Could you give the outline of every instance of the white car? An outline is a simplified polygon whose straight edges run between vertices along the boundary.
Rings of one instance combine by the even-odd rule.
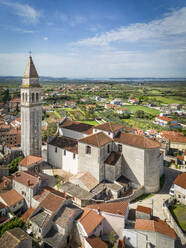
[[[169,191],[169,194],[172,196],[174,196],[174,185],[172,185]]]

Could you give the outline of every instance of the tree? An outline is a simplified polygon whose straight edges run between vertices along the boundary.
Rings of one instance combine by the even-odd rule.
[[[8,166],[10,174],[11,174],[17,171],[18,170],[18,166],[19,162],[23,159],[22,156],[17,157],[16,159],[12,160],[10,164]]]
[[[6,104],[10,99],[9,89],[7,89],[4,91],[3,98],[3,103]]]

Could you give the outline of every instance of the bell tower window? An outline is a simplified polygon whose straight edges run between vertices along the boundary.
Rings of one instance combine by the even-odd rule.
[[[40,101],[39,100],[39,95],[40,94],[36,93],[36,102]]]
[[[25,93],[25,100],[27,103],[27,93]]]
[[[22,93],[22,100],[24,103],[24,93]]]
[[[34,102],[34,93],[32,93],[32,102]]]

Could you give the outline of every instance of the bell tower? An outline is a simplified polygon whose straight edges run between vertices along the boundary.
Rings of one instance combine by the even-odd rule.
[[[21,91],[21,145],[24,156],[31,155],[37,156],[41,156],[41,148],[42,144],[41,135],[42,110],[42,105],[41,101],[40,90],[39,77],[35,67],[31,55],[29,58],[22,80]]]

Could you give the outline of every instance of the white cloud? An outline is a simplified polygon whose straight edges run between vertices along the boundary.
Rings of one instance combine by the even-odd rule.
[[[86,18],[83,16],[77,15],[73,16],[67,15],[63,13],[58,13],[59,17],[63,22],[68,24],[69,25],[73,27],[84,23],[86,22]]]
[[[16,2],[10,1],[0,0],[0,4],[1,4],[5,5],[9,7],[13,10],[15,14],[22,18],[25,22],[36,23],[38,22],[41,15],[42,14],[31,6],[27,4],[21,4]]]
[[[44,37],[43,40],[47,41],[48,39],[48,37]]]
[[[77,45],[88,46],[106,46],[113,42],[128,42],[133,43],[138,41],[147,40],[160,40],[167,39],[171,36],[175,40],[178,35],[182,35],[186,36],[186,7],[185,7],[178,10],[174,10],[162,18],[158,20],[154,20],[148,23],[138,23],[132,24],[128,26],[121,26],[120,28],[109,31],[101,34],[102,35],[97,35],[91,38],[83,39],[76,42]]]
[[[113,49],[105,51],[94,53],[90,51],[78,52],[63,52],[63,54],[51,54],[47,53],[43,54],[33,54],[33,59],[40,76],[74,77],[186,77],[185,63],[186,59],[186,48],[182,49],[164,49],[152,52],[140,52],[116,50]],[[27,54],[0,54],[0,75],[22,75],[28,58]]]

